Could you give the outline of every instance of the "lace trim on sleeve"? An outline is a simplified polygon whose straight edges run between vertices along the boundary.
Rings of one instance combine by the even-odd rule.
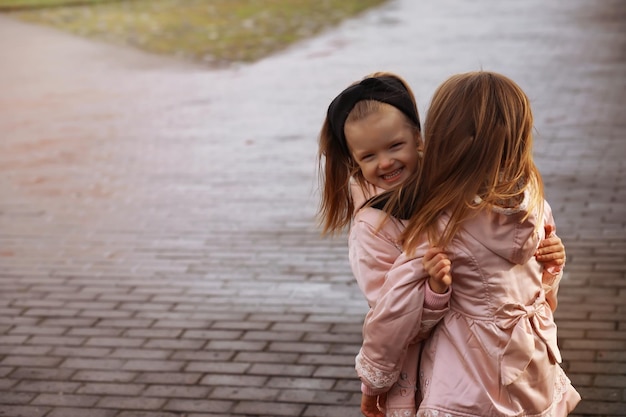
[[[359,376],[368,386],[376,389],[389,388],[395,383],[399,376],[400,371],[386,372],[382,371],[369,363],[360,351],[355,360],[355,368]]]

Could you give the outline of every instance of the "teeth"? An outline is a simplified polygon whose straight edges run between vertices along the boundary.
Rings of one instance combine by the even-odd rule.
[[[398,175],[401,171],[402,170],[398,169],[390,173],[382,175],[384,179],[389,179],[394,177]]]

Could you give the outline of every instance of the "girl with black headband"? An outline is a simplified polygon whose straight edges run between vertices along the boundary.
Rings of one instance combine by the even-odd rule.
[[[400,77],[391,73],[375,73],[348,87],[331,102],[320,136],[319,156],[322,188],[320,215],[325,233],[336,233],[350,225],[349,251],[351,266],[358,283],[370,306],[374,307],[388,271],[402,251],[399,239],[404,227],[402,222],[393,218],[385,219],[385,214],[380,210],[364,205],[367,200],[382,192],[399,186],[417,173],[420,165],[422,144],[420,122],[414,95],[406,82]],[[433,248],[424,258],[426,270],[432,273],[432,282],[426,289],[425,309],[426,315],[420,337],[424,337],[446,312],[449,293],[438,295],[431,288],[446,289],[450,282],[448,259]],[[387,393],[386,415],[416,415],[416,386],[419,343],[413,343],[410,348],[395,386]],[[367,416],[382,415],[377,407],[377,397],[381,394],[380,402],[385,403],[383,392],[363,386],[362,412]],[[559,238],[555,237],[546,241],[546,251],[549,255],[555,253],[564,255],[564,249]]]
[[[418,170],[422,145],[420,123],[414,95],[404,80],[395,74],[387,73],[375,73],[348,87],[333,100],[328,109],[327,116],[320,135],[320,149],[319,153],[323,187],[320,215],[323,221],[324,232],[336,233],[352,222],[350,243],[362,236],[384,237],[384,242],[371,245],[371,251],[350,251],[350,261],[357,281],[371,308],[375,305],[385,274],[401,251],[401,247],[396,238],[404,228],[396,219],[381,224],[381,210],[369,209],[359,210],[369,198],[403,183]],[[419,344],[413,344],[410,348],[411,353],[396,384],[380,401],[379,407],[386,407],[386,415],[416,415],[416,387]],[[362,412],[367,416],[382,415],[377,407],[378,392],[363,385]],[[432,323],[436,323],[444,313],[447,300],[444,296],[433,311]],[[382,225],[381,229],[370,235],[369,231]]]

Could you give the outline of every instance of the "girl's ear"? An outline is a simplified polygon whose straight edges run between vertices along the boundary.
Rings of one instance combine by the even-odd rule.
[[[418,130],[416,130],[414,136],[418,152],[423,152],[424,148],[424,143],[422,139],[421,132]]]

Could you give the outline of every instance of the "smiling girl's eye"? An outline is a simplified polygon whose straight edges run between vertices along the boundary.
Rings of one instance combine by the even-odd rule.
[[[393,143],[390,147],[390,149],[396,149],[402,146],[403,144],[404,146],[404,142],[395,142],[397,143]]]
[[[370,160],[375,155],[371,154],[367,154],[363,155],[360,159],[362,161]]]

